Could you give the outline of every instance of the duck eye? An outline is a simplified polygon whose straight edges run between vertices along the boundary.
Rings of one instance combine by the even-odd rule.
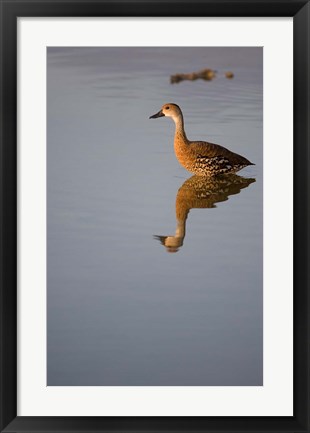
[[[168,106],[166,107],[167,111],[170,107]]]

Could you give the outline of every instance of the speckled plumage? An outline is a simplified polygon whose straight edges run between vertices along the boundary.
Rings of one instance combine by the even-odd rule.
[[[192,141],[188,140],[184,129],[184,123],[182,111],[178,105],[171,103],[167,103],[162,106],[161,110],[149,118],[155,118],[164,116],[171,117],[174,121],[176,126],[174,140],[174,148],[176,156],[180,164],[190,172],[200,176],[209,176],[220,175],[230,173],[235,173],[245,167],[254,164],[242,156],[235,153],[222,146],[216,144],[203,141]]]
[[[166,236],[153,236],[158,240],[166,247],[167,252],[176,253],[183,245],[186,232],[186,220],[191,209],[214,208],[217,204],[228,200],[230,196],[239,194],[241,190],[246,188],[256,180],[252,178],[245,178],[235,174],[227,174],[222,176],[213,176],[211,177],[195,175],[186,180],[177,192],[175,205],[176,217],[176,229],[174,235]]]

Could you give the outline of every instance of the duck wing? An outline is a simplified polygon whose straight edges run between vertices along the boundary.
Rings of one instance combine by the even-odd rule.
[[[190,148],[196,156],[197,161],[202,163],[204,160],[217,158],[215,159],[225,165],[230,164],[233,166],[240,166],[255,165],[244,157],[238,154],[233,152],[222,146],[217,144],[201,141],[194,141],[189,144]]]

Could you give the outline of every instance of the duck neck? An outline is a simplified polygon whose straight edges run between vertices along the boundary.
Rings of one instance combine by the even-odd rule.
[[[176,140],[185,142],[187,145],[188,141],[184,127],[184,122],[182,114],[181,114],[173,119],[175,123],[175,138]]]
[[[175,233],[175,236],[179,238],[184,238],[186,234],[186,220],[177,220],[177,225]]]

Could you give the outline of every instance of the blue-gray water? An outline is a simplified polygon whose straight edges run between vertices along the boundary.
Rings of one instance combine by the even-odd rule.
[[[194,385],[263,385],[263,232],[262,174],[263,170],[263,48],[192,48],[47,48],[47,385],[104,385],[153,386]],[[177,163],[173,149],[174,123],[168,118],[148,119],[166,102],[175,102],[183,109],[187,137],[218,143],[244,156],[256,164],[240,171],[238,175],[251,180],[235,178],[230,183],[197,185],[194,179],[177,192],[191,175]],[[207,67],[217,69],[217,78],[211,81],[186,81],[173,85],[168,81],[171,74],[197,71]],[[186,234],[175,238],[176,212],[182,229],[186,226]],[[236,75],[231,81],[223,76],[229,69]]]

